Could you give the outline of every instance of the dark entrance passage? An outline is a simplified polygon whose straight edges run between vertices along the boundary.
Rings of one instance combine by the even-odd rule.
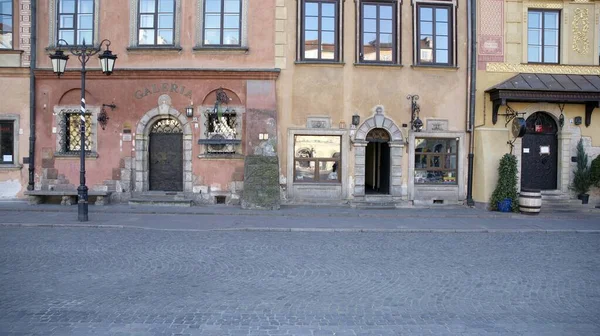
[[[557,132],[557,124],[551,116],[544,112],[537,112],[529,116],[526,121],[527,131],[522,141],[521,165],[521,187],[529,189],[552,190],[557,189],[557,151],[558,147]]]
[[[183,135],[180,123],[174,119],[164,119],[155,123],[151,130],[149,140],[149,189],[163,191],[183,191]]]
[[[365,155],[365,194],[390,194],[390,170],[391,163],[389,142],[390,137],[387,131],[381,128],[377,128],[372,130],[367,134],[366,139],[368,142]]]

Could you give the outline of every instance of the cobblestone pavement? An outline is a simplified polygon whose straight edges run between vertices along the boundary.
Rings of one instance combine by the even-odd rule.
[[[599,335],[600,328],[600,234],[561,233],[402,233],[304,232],[200,232],[83,228],[34,228],[4,227],[0,230],[0,335],[384,335]]]

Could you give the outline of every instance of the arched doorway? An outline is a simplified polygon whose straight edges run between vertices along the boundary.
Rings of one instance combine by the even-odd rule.
[[[389,147],[390,135],[386,130],[381,128],[375,128],[370,130],[365,138],[367,142],[365,154],[365,194],[390,194],[390,169],[391,165],[390,154],[390,145]]]
[[[168,191],[183,191],[183,131],[180,122],[174,118],[165,118],[157,121],[151,128],[149,138],[148,154],[149,166],[149,190]]]
[[[522,140],[521,169],[521,187],[525,188],[545,190],[553,190],[557,189],[558,142],[557,135],[558,129],[557,124],[553,117],[547,113],[543,112],[535,112],[528,117],[526,121],[527,131]]]

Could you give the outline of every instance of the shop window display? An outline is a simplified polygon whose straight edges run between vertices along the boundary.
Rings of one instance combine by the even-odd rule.
[[[417,138],[415,141],[415,183],[420,184],[457,184],[457,168],[458,142],[456,139],[438,138]]]

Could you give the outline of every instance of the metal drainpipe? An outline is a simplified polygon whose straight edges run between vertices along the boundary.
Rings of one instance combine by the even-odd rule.
[[[469,142],[468,167],[467,194],[467,206],[475,206],[473,198],[473,171],[474,155],[473,151],[474,147],[474,129],[473,129],[475,114],[476,73],[476,50],[477,52],[476,21],[477,17],[476,12],[476,0],[469,0],[470,8],[469,19],[470,37],[470,66],[469,103],[469,113],[468,132],[470,133]]]
[[[29,167],[28,172],[29,178],[27,190],[34,190],[35,152],[35,143],[36,139],[35,130],[35,112],[36,108],[35,101],[35,74],[37,51],[37,14],[36,10],[37,6],[37,0],[31,0],[31,35],[30,42],[31,46],[30,71],[30,125],[29,148]]]

